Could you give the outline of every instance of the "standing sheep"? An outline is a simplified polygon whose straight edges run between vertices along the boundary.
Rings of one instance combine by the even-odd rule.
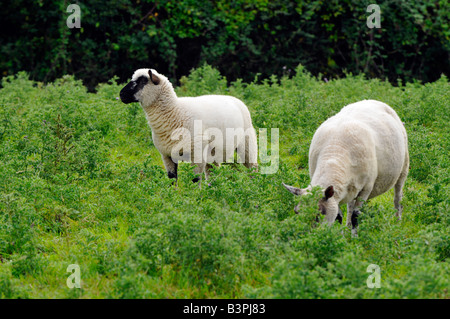
[[[164,76],[152,69],[138,69],[134,73],[130,82],[120,91],[120,97],[123,103],[140,102],[152,131],[152,137],[154,144],[161,155],[169,178],[177,179],[177,167],[179,161],[190,161],[193,165],[197,164],[194,171],[198,176],[193,181],[198,182],[205,171],[205,179],[209,178],[209,169],[212,162],[217,164],[230,160],[234,155],[236,149],[240,160],[247,167],[257,167],[257,144],[256,133],[253,127],[250,114],[245,104],[238,99],[231,96],[211,95],[178,98],[170,81]]]
[[[303,195],[309,192],[313,186],[320,186],[324,191],[324,197],[319,200],[319,211],[324,215],[327,222],[331,224],[337,219],[342,223],[342,213],[338,206],[347,203],[347,226],[352,226],[352,233],[356,236],[357,217],[364,201],[382,194],[395,187],[394,204],[397,211],[396,215],[400,220],[402,212],[402,207],[400,203],[402,196],[402,189],[408,173],[409,161],[407,134],[402,122],[394,110],[384,103],[373,100],[364,100],[344,107],[339,113],[325,121],[316,131],[311,142],[309,153],[309,164],[311,183],[307,189],[301,189],[283,184],[290,192],[296,195]],[[298,212],[299,207],[295,206],[295,211]]]

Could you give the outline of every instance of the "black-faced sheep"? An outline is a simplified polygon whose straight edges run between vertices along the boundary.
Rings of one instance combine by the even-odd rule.
[[[408,174],[409,164],[408,141],[406,131],[402,122],[394,110],[386,104],[373,100],[364,100],[344,107],[339,113],[325,121],[316,131],[311,142],[309,153],[309,166],[311,182],[309,188],[301,189],[283,184],[290,192],[296,195],[303,195],[309,192],[313,186],[320,186],[324,191],[324,196],[319,202],[319,212],[325,215],[325,219],[330,225],[337,219],[342,221],[342,214],[339,208],[340,204],[347,204],[347,226],[352,226],[352,233],[356,235],[357,217],[364,201],[382,194],[394,187],[394,205],[397,210],[396,216],[401,219],[402,207],[400,203],[402,196],[402,189]],[[298,212],[299,206],[294,209]]]
[[[236,149],[239,156],[239,161],[248,167],[257,167],[257,141],[250,114],[245,104],[238,99],[231,96],[215,95],[208,95],[196,97],[177,97],[170,81],[163,75],[152,69],[140,69],[135,71],[130,82],[120,91],[120,97],[123,103],[140,102],[152,131],[152,137],[154,144],[161,155],[169,178],[177,178],[177,165],[179,161],[187,161],[196,165],[194,172],[199,175],[193,181],[201,180],[203,172],[208,180],[210,164],[228,161],[233,157]]]

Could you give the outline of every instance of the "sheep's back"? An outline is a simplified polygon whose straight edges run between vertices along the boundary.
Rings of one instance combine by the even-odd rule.
[[[343,164],[347,166],[346,170],[348,174],[359,175],[367,175],[370,180],[370,174],[374,174],[374,190],[370,197],[374,197],[390,189],[398,179],[403,168],[407,154],[407,140],[405,128],[394,110],[384,103],[371,100],[366,100],[345,106],[340,112],[323,123],[315,133],[310,148],[310,171],[314,171],[320,161],[325,161],[334,157],[339,158]],[[376,172],[371,172],[374,168]]]
[[[248,127],[252,127],[249,113],[247,108],[243,102],[236,98],[230,96],[218,95],[203,95],[205,96],[193,97],[185,97],[179,98],[179,103],[191,113],[191,121],[197,120],[201,120],[204,128],[217,128],[225,132],[226,128],[240,128],[247,129]]]

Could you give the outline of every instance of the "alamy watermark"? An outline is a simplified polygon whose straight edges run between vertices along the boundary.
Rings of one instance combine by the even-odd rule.
[[[259,140],[258,147],[260,162],[262,164],[270,164],[270,166],[261,166],[260,170],[262,174],[274,174],[278,171],[279,165],[279,128],[271,128],[271,140],[270,155],[268,152],[268,143],[267,128],[259,128]]]
[[[71,29],[74,28],[81,28],[81,10],[79,5],[75,4],[70,4],[67,8],[66,12],[71,13],[68,17],[66,21],[66,23],[67,27]]]
[[[279,163],[279,128],[271,128],[270,151],[269,150],[268,129],[260,127],[257,139],[253,126],[245,130],[242,128],[228,128],[222,129],[215,127],[209,127],[203,130],[203,122],[200,120],[194,120],[193,129],[190,130],[184,127],[178,128],[173,131],[170,136],[171,140],[176,142],[171,151],[171,159],[176,162],[182,161],[196,164],[213,163],[221,163],[225,162],[230,163],[234,161],[234,153],[236,150],[238,155],[237,162],[254,164],[258,164],[258,153],[261,166],[259,171],[263,174],[273,174],[278,171]]]
[[[367,19],[366,23],[367,27],[371,29],[374,28],[381,28],[381,11],[379,5],[375,4],[371,4],[367,7],[366,12],[367,12],[373,13],[367,17]]]
[[[71,289],[76,288],[81,288],[81,277],[80,266],[77,264],[70,264],[67,268],[67,272],[71,273],[71,275],[67,278],[66,282],[67,286]]]
[[[381,273],[380,268],[378,265],[374,264],[370,264],[367,268],[367,272],[372,274],[368,276],[366,283],[367,283],[367,287],[371,289],[376,288],[380,288],[381,286]]]

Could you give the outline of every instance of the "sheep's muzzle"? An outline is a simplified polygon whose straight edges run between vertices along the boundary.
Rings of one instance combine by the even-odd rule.
[[[135,91],[136,85],[136,83],[132,81],[126,85],[120,92],[120,98],[122,102],[126,104],[134,102],[138,102],[138,101],[135,96],[136,90]]]

